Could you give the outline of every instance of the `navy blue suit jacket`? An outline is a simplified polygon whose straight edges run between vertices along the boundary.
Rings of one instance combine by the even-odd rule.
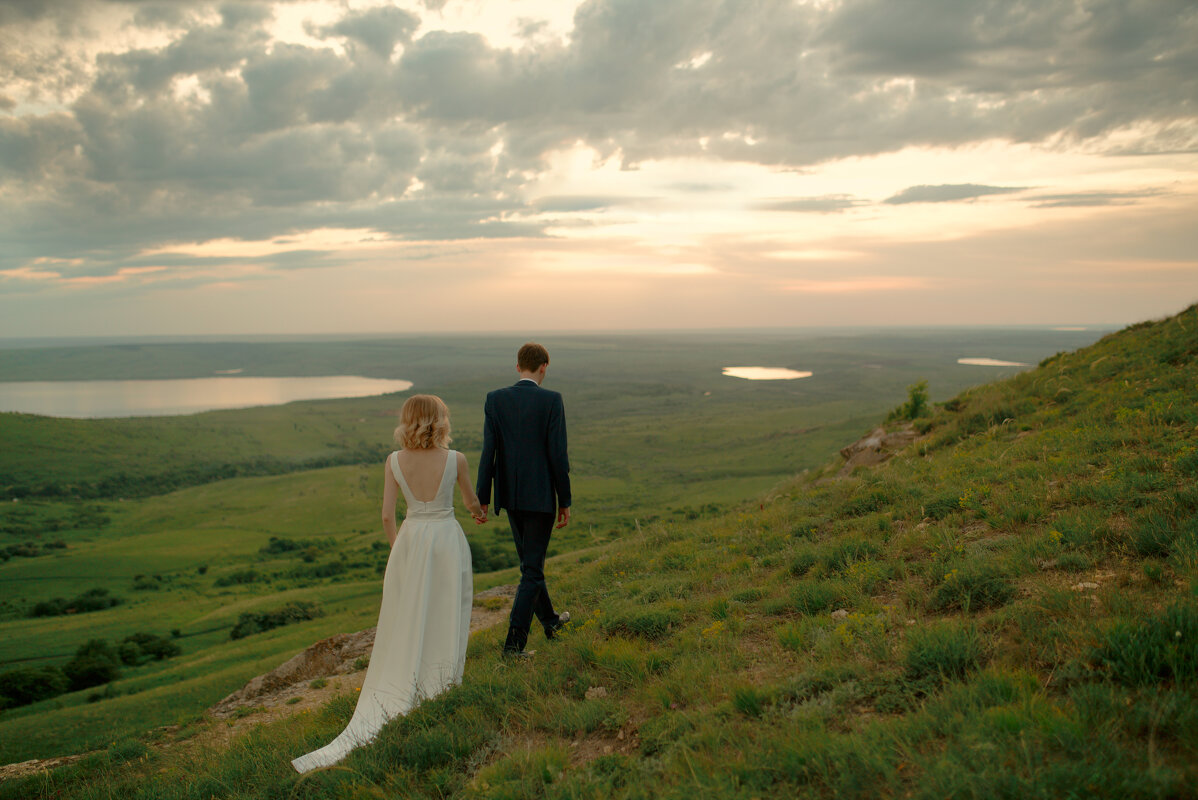
[[[486,397],[483,444],[476,489],[481,504],[491,504],[494,483],[494,511],[503,509],[554,513],[557,508],[569,507],[572,501],[570,484],[564,404],[560,394],[540,387],[534,381],[522,380],[514,385],[490,392]]]

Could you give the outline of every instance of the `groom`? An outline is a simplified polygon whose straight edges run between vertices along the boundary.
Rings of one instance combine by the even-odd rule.
[[[563,400],[559,393],[542,388],[550,357],[543,345],[528,342],[517,353],[517,369],[520,379],[512,386],[490,392],[486,397],[483,445],[476,490],[483,510],[480,522],[486,521],[494,481],[496,513],[506,508],[521,568],[521,575],[510,617],[510,625],[503,651],[505,655],[519,655],[524,651],[534,613],[550,639],[569,619],[569,613],[555,614],[545,582],[544,563],[552,529],[566,527],[570,518],[571,493]]]

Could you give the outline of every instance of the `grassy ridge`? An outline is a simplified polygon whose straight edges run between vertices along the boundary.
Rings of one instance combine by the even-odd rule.
[[[838,481],[818,472],[783,485],[760,502],[715,519],[655,523],[634,536],[556,561],[553,575],[562,606],[576,611],[576,624],[559,643],[541,645],[528,665],[501,662],[494,633],[472,639],[464,684],[393,723],[339,768],[298,779],[287,760],[328,740],[344,725],[355,699],[348,695],[313,714],[258,728],[226,749],[181,757],[126,741],[73,767],[0,786],[0,797],[546,797],[550,798],[815,796],[824,797],[1188,797],[1198,783],[1198,441],[1198,308],[1167,320],[1139,325],[1006,381],[965,392],[918,425],[925,437],[891,462]]]

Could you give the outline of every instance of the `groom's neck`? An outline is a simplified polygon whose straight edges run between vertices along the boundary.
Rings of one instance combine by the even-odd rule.
[[[530,380],[534,382],[539,386],[542,382],[543,378],[543,374],[536,372],[525,372],[522,371],[518,372],[519,380]]]

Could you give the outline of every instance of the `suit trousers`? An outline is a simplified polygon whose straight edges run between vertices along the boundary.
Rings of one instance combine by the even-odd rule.
[[[554,611],[547,588],[544,573],[544,564],[555,517],[553,513],[524,511],[506,509],[520,563],[521,579],[518,585],[510,617],[510,626],[528,634],[534,613],[543,626],[549,627],[559,619]]]

